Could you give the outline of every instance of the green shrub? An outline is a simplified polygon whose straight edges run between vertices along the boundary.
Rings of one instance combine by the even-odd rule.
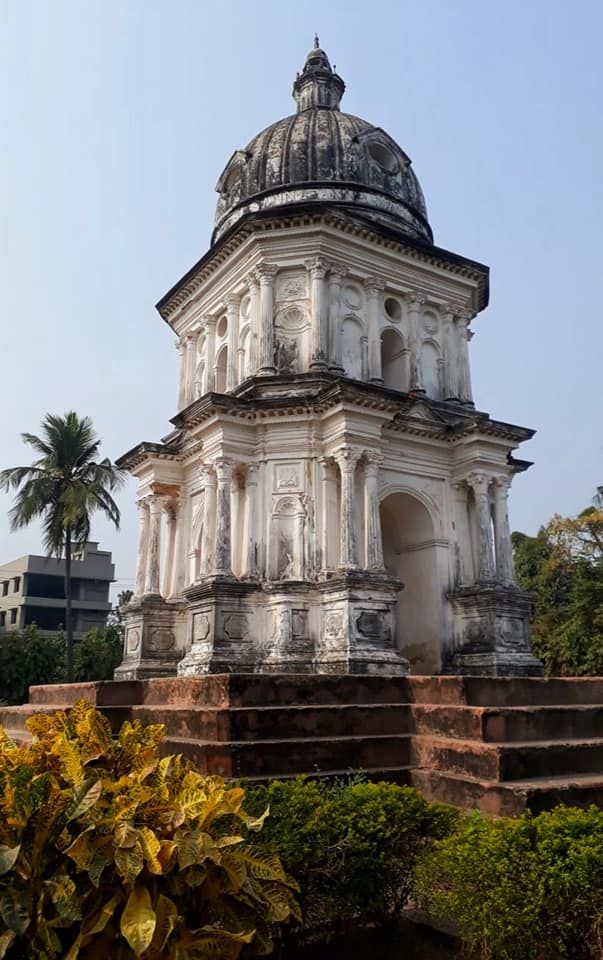
[[[473,955],[489,960],[600,960],[603,955],[603,810],[593,807],[588,810],[560,807],[535,817],[527,814],[516,820],[490,820],[476,813],[467,818],[457,833],[438,842],[419,862],[416,872],[416,886],[420,901],[433,920],[456,923],[463,939]]]
[[[8,632],[0,638],[0,698],[11,704],[19,704],[27,701],[29,685],[58,682],[64,679],[64,642],[61,636],[43,636],[35,626],[29,626],[22,632]]]
[[[113,627],[108,627],[103,630],[94,629],[89,631],[75,644],[74,655],[76,681],[91,681],[112,680],[114,670],[121,663],[123,650],[122,643],[118,630]]]
[[[250,808],[260,809],[269,804],[270,814],[263,832],[262,843],[278,851],[287,872],[299,882],[305,939],[316,939],[338,934],[353,926],[385,922],[405,904],[411,891],[412,872],[417,856],[433,838],[447,835],[459,815],[449,807],[428,804],[415,789],[387,783],[354,782],[330,785],[300,778],[292,781],[276,782],[248,791]]]
[[[248,953],[269,953],[273,927],[298,914],[294,899],[294,882],[288,880],[277,856],[254,845],[241,834],[260,831],[267,811],[251,817],[242,806],[244,790],[226,786],[220,778],[201,776],[179,757],[159,757],[163,728],[126,722],[113,741],[108,720],[82,700],[66,714],[36,715],[27,720],[33,743],[16,747],[0,730],[0,960],[94,960],[98,958],[158,960],[235,960],[244,947]]]

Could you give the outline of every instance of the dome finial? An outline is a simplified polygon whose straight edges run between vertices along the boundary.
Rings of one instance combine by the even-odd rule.
[[[317,33],[315,33],[314,38],[314,49],[319,49],[320,44],[319,43],[319,37]]]
[[[315,34],[313,48],[307,56],[302,73],[297,75],[293,89],[293,95],[298,107],[298,112],[316,107],[322,107],[337,110],[339,106],[345,87],[344,81],[332,70],[327,54],[320,48],[318,34]]]

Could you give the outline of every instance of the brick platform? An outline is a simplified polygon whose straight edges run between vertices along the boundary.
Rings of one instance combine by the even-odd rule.
[[[184,678],[31,687],[29,705],[0,709],[0,722],[15,739],[26,735],[25,721],[31,714],[65,707],[83,697],[100,707],[116,730],[123,720],[137,718],[146,723],[162,723],[166,726],[165,752],[180,752],[191,758],[202,771],[243,779],[283,778],[302,773],[327,776],[362,769],[369,776],[417,786],[428,797],[467,808],[476,807],[494,815],[516,815],[527,809],[538,811],[562,802],[579,805],[603,802],[603,678],[569,679],[443,677],[397,677],[234,674]]]

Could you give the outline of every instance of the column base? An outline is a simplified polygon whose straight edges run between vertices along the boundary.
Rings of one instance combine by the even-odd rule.
[[[535,657],[530,647],[528,626],[530,605],[530,597],[514,585],[507,587],[494,583],[484,583],[459,589],[448,595],[455,617],[455,647],[446,657],[444,673],[483,676],[544,676],[543,663]]]
[[[247,580],[240,581],[233,577],[215,575],[187,589],[184,595],[189,610],[188,627],[190,645],[188,651],[178,665],[178,676],[193,676],[211,673],[251,673],[257,671],[257,660],[253,639],[254,635],[257,604],[250,597],[259,590],[259,583]]]
[[[162,677],[176,676],[178,663],[182,655],[182,638],[185,616],[183,604],[178,601],[167,602],[160,595],[149,594],[138,599],[134,598],[128,606],[125,615],[124,657],[121,664],[114,672],[114,680],[135,680]]]

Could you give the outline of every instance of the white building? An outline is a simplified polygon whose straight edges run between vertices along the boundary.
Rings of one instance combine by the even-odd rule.
[[[232,156],[218,182],[216,223],[210,250],[161,300],[157,309],[176,334],[181,373],[174,429],[161,443],[141,443],[119,461],[139,479],[140,526],[136,596],[128,612],[125,659],[116,676],[126,678],[227,671],[404,672],[415,672],[540,673],[527,641],[527,597],[515,586],[506,499],[514,474],[529,466],[512,453],[533,431],[492,419],[473,407],[468,347],[471,323],[488,301],[488,267],[434,246],[422,193],[407,155],[386,132],[338,109],[345,85],[317,44],[293,86],[298,112],[270,126]]]

